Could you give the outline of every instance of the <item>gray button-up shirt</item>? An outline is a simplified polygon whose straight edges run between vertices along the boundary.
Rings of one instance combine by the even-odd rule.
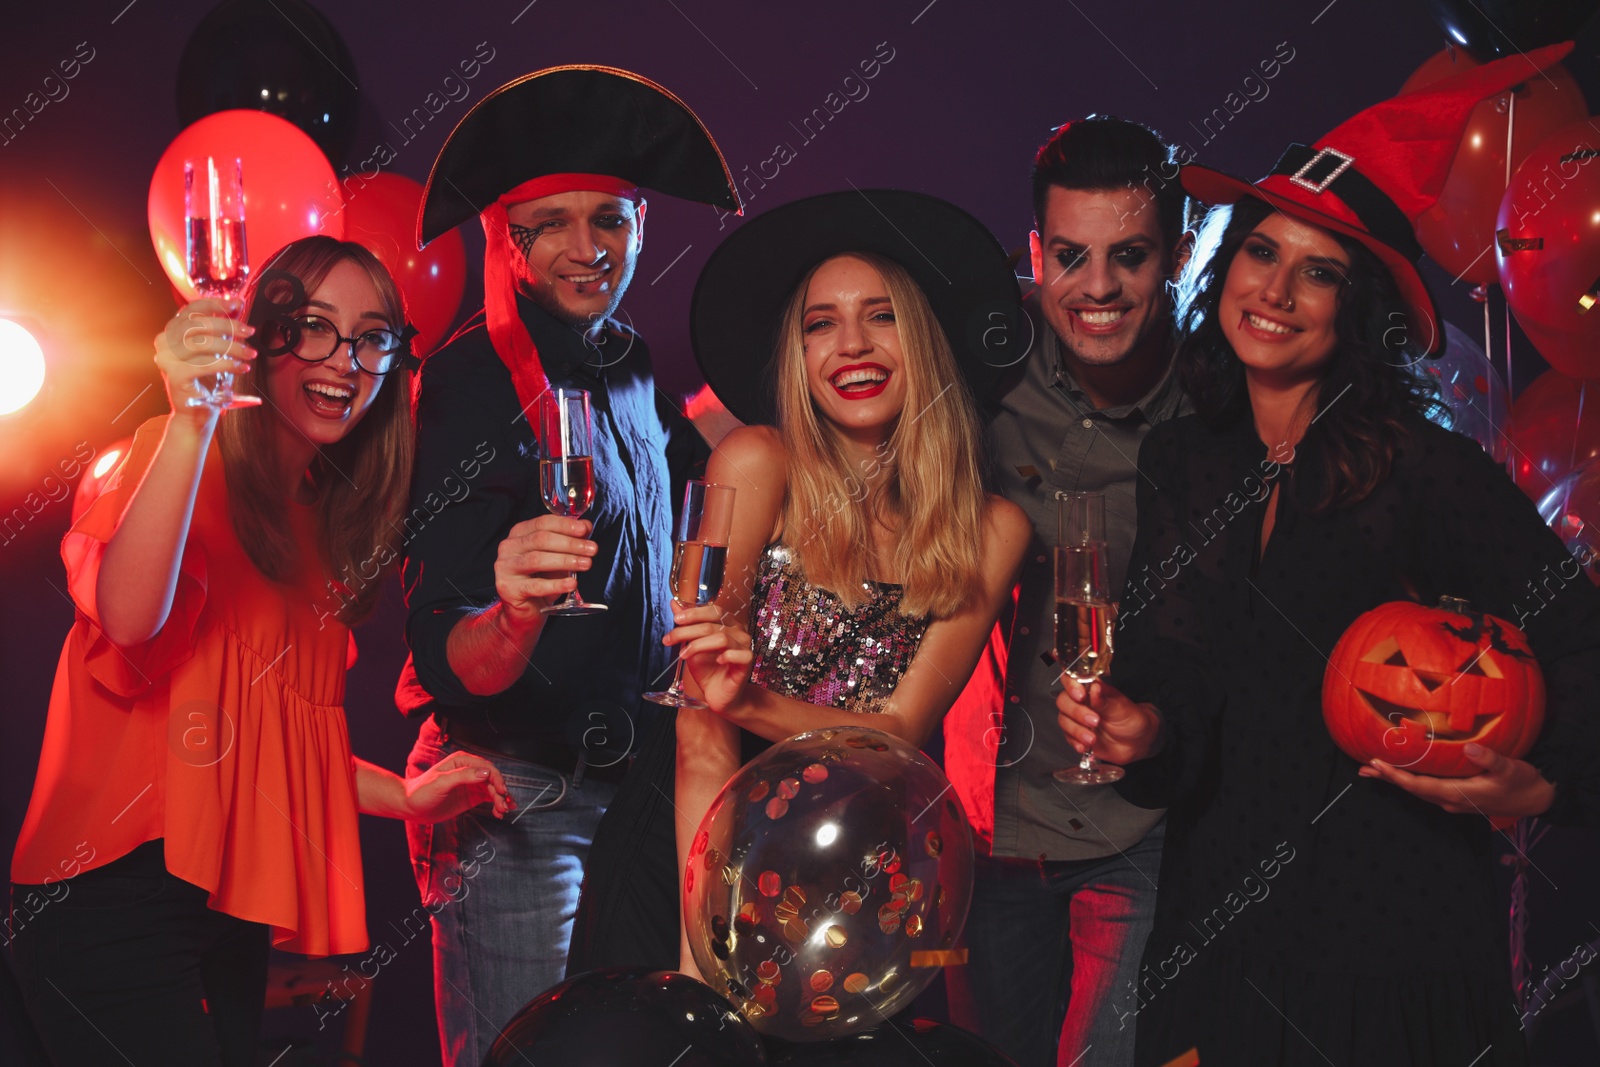
[[[1140,840],[1164,813],[1127,804],[1111,786],[1082,786],[1055,782],[1051,772],[1079,760],[1057,726],[1054,699],[1059,690],[1059,669],[1042,659],[1052,651],[1054,606],[1051,549],[1056,539],[1056,492],[1066,490],[1097,490],[1105,493],[1110,588],[1122,591],[1136,526],[1136,463],[1142,439],[1154,424],[1191,411],[1172,369],[1138,402],[1097,410],[1063,367],[1060,341],[1039,314],[1035,294],[1025,302],[1037,337],[1023,374],[989,405],[989,447],[1000,493],[1026,510],[1036,532],[1022,568],[1015,618],[1002,617],[1001,626],[1009,629],[1001,739],[996,770],[993,855],[1052,860],[1091,859],[1113,854]]]

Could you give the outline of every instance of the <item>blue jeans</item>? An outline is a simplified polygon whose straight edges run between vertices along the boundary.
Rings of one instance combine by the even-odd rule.
[[[978,856],[972,904],[965,930],[969,963],[946,971],[953,1022],[986,1038],[1024,1067],[1132,1067],[1135,1031],[1131,1020],[1119,1020],[1112,1006],[1116,993],[1135,980],[1152,923],[1165,825],[1164,818],[1139,842],[1121,854],[1098,860],[1043,862]]]
[[[517,809],[501,821],[481,807],[435,825],[407,823],[408,844],[423,906],[431,915],[434,954],[435,1000],[443,1067],[477,1067],[500,1032],[528,1001],[562,980],[584,867],[596,827],[615,792],[615,785],[588,780],[578,782],[554,769],[479,751],[500,769]],[[434,719],[425,721],[408,763],[407,776],[415,776],[463,746],[443,740]]]

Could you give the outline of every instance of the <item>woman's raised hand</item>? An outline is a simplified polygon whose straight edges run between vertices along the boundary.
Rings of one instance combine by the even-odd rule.
[[[246,342],[255,329],[237,318],[244,308],[239,299],[197,299],[180,309],[155,339],[155,361],[163,376],[170,405],[174,413],[190,416],[198,424],[216,418],[218,409],[208,404],[189,406],[190,399],[209,397],[213,375],[220,373],[244,374],[249,371],[257,352]]]
[[[723,623],[723,610],[717,603],[696,607],[673,606],[676,627],[663,638],[664,645],[683,645],[681,652],[689,670],[701,689],[707,704],[720,715],[736,717],[738,703],[748,685],[753,657],[751,636],[740,626]]]
[[[1110,763],[1123,765],[1147,758],[1158,750],[1161,733],[1161,718],[1153,705],[1135,703],[1108,682],[1096,681],[1086,685],[1066,678],[1063,690],[1057,697],[1058,723],[1069,743],[1080,753],[1092,747],[1097,758]]]

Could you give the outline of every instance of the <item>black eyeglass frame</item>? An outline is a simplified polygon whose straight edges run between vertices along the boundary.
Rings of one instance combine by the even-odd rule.
[[[384,328],[367,330],[357,337],[344,337],[333,322],[320,315],[301,315],[282,318],[278,324],[289,328],[284,331],[293,335],[283,338],[288,344],[270,354],[288,354],[305,363],[322,363],[333,357],[342,345],[348,345],[351,359],[358,371],[381,378],[406,364],[409,346],[407,332]],[[385,370],[372,370],[363,363],[356,346],[361,342],[362,338],[371,333],[386,333],[395,339],[394,347],[383,355],[394,360]],[[334,343],[326,355],[319,357],[306,357],[298,351],[304,336],[302,322],[313,319],[325,324],[333,336]]]

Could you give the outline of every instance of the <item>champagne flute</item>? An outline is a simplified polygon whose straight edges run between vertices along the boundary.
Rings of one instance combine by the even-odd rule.
[[[1096,492],[1062,493],[1058,503],[1058,543],[1054,551],[1055,607],[1055,649],[1063,675],[1088,687],[1109,671],[1112,659],[1112,640],[1115,612],[1107,581],[1103,494]],[[1077,766],[1055,770],[1054,778],[1062,782],[1089,785],[1108,784],[1124,777],[1123,768],[1099,763],[1091,747],[1085,749]]]
[[[551,388],[538,401],[541,446],[540,481],[543,501],[552,514],[579,519],[592,504],[595,492],[592,459],[590,393],[580,389]],[[575,588],[563,598],[541,609],[542,613],[553,615],[585,615],[607,611],[606,605],[584,601]]]
[[[185,190],[186,270],[200,296],[208,298],[231,298],[240,295],[248,278],[249,269],[245,235],[244,201],[241,160],[210,157],[186,160],[184,171]],[[189,407],[212,407],[222,410],[261,404],[261,398],[233,393],[234,374],[220,371],[213,376],[213,386],[205,396],[192,397],[186,402]]]
[[[733,515],[735,488],[691,480],[687,485],[676,536],[671,576],[671,589],[674,602],[683,607],[703,606],[716,600],[720,594]],[[643,694],[645,699],[672,707],[705,708],[706,704],[682,690],[684,663],[681,653],[677,659],[673,682],[668,690]]]

